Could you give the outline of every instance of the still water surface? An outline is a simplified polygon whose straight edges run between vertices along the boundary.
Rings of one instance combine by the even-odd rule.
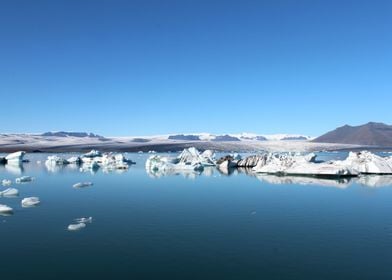
[[[46,154],[29,154],[30,163],[24,164],[23,169],[0,167],[0,179],[14,179],[22,174],[36,177],[33,182],[19,185],[13,184],[20,192],[19,198],[0,198],[0,203],[14,207],[14,215],[6,217],[0,216],[0,279],[313,279],[392,279],[392,178],[375,176],[348,181],[317,180],[297,177],[254,176],[241,172],[235,172],[229,177],[211,168],[200,175],[190,174],[156,177],[146,174],[144,163],[148,155],[128,154],[129,158],[138,163],[125,172],[104,173],[101,169],[96,173],[82,173],[77,169],[68,168],[48,171],[43,164]],[[93,216],[93,222],[81,231],[69,232],[66,227],[76,218]],[[40,196],[41,205],[34,208],[20,208],[20,199],[29,196]],[[71,185],[81,181],[92,181],[94,186],[75,190]]]

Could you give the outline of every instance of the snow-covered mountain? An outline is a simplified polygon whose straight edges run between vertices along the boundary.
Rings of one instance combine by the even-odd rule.
[[[177,140],[186,141],[223,141],[221,142],[230,141],[303,141],[312,140],[314,137],[298,134],[274,134],[270,135],[250,133],[232,134],[221,134],[199,133],[193,133],[191,134],[175,134],[155,136],[151,136],[146,138],[161,139]]]

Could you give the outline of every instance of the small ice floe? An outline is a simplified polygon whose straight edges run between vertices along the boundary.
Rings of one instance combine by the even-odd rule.
[[[22,199],[21,203],[22,207],[32,207],[36,206],[40,204],[40,201],[38,197],[30,197]]]
[[[82,229],[86,227],[86,224],[84,223],[79,223],[75,224],[70,224],[67,229],[69,230],[67,231],[77,231]]]
[[[83,188],[88,187],[93,185],[93,183],[91,182],[80,182],[75,184],[74,183],[73,188]]]
[[[91,217],[81,217],[83,218],[79,218],[75,219],[75,222],[78,223],[84,223],[84,224],[88,223],[92,223],[93,218]]]
[[[30,176],[23,176],[21,177],[17,178],[16,177],[15,182],[19,184],[21,183],[24,183],[33,181],[34,178]]]
[[[11,186],[12,185],[12,181],[7,179],[3,179],[1,184],[3,185],[1,186]]]
[[[13,188],[7,188],[6,190],[2,191],[0,191],[0,196],[7,197],[15,197],[19,195],[19,191],[17,189]]]
[[[6,205],[2,204],[0,204],[0,215],[6,216],[14,214],[13,213],[13,209],[10,207]]]

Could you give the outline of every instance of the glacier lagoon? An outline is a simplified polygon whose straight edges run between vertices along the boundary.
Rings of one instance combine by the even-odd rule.
[[[48,169],[44,163],[49,154],[28,154],[29,164],[0,166],[0,179],[12,180],[12,187],[19,190],[19,197],[0,197],[0,204],[6,204],[14,209],[13,215],[0,216],[1,264],[1,276],[5,279],[39,278],[44,279],[91,279],[112,278],[113,274],[120,278],[151,279],[161,278],[182,279],[390,279],[392,275],[390,268],[392,253],[392,176],[363,176],[351,179],[332,180],[293,176],[255,175],[243,168],[226,175],[211,167],[201,172],[179,172],[158,176],[146,173],[145,162],[149,155],[129,153],[127,157],[137,163],[127,170],[84,172],[71,166]],[[92,217],[92,221],[78,231],[69,231],[67,227],[80,217]],[[22,198],[38,196],[41,202],[37,207],[24,208],[20,205]],[[319,159],[344,158],[346,153],[321,153]],[[15,177],[32,176],[35,180],[21,184],[15,184]],[[91,182],[94,184],[81,188],[72,187],[79,182]]]

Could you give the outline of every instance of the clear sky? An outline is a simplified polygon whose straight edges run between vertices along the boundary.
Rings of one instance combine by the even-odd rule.
[[[5,0],[0,2],[0,132],[40,132],[58,130],[89,131],[108,136],[121,135],[147,135],[184,132],[236,133],[241,132],[272,133],[301,133],[316,136],[346,123],[355,125],[374,120],[392,124],[392,1],[372,0],[323,0],[216,1],[210,0],[147,0],[33,1]]]

